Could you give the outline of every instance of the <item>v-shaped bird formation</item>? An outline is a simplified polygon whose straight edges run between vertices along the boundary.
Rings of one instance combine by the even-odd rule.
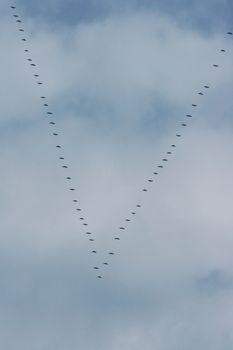
[[[25,35],[25,30],[23,27],[23,21],[17,12],[16,6],[10,5],[15,21],[18,26],[18,31],[24,35],[20,39],[23,45],[23,49],[25,53],[25,59],[32,69],[32,74],[34,78],[34,84],[39,85],[39,97],[41,101],[41,105],[51,136],[56,139],[55,148],[57,151],[56,156],[61,161],[60,166],[64,171],[64,178],[68,184],[67,188],[74,194],[73,198],[74,212],[78,213],[80,221],[82,222],[83,230],[91,245],[90,250],[90,254],[98,254],[98,252],[94,245],[96,240],[96,238],[92,230],[88,229],[87,228],[89,224],[87,219],[82,216],[82,208],[76,196],[76,188],[73,183],[73,178],[70,172],[69,166],[66,161],[63,151],[63,146],[59,141],[59,134],[56,129],[57,124],[56,117],[56,113],[51,110],[50,109],[48,98],[43,93],[43,83],[40,79],[39,69],[38,65],[34,62],[29,42],[28,36]],[[182,137],[186,129],[189,125],[189,119],[195,117],[194,112],[199,107],[196,98],[202,98],[211,87],[208,83],[203,86],[195,94],[195,103],[191,103],[190,107],[191,111],[187,111],[187,114],[183,117],[178,126],[180,126],[174,134],[174,139],[168,147],[166,153],[162,155],[160,160],[152,173],[148,175],[144,186],[141,190],[142,194],[146,194],[148,192],[158,176],[162,174],[163,169],[174,154],[180,138]],[[139,203],[135,203],[135,207],[130,210],[123,222],[112,236],[112,246],[106,254],[106,260],[101,262],[98,266],[94,266],[93,269],[98,271],[97,278],[101,279],[103,277],[103,273],[99,273],[103,268],[110,265],[110,258],[115,255],[116,247],[114,244],[118,244],[122,237],[121,233],[128,229],[129,225],[135,218],[138,212],[143,206],[142,202]],[[212,70],[221,68],[217,62],[211,62]],[[227,52],[226,48],[217,49],[223,54]],[[230,31],[225,34],[230,37],[233,33]],[[145,199],[142,196],[142,201]]]

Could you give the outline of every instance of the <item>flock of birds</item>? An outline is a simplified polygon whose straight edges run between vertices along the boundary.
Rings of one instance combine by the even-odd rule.
[[[26,55],[26,59],[30,66],[30,67],[34,68],[33,73],[37,85],[41,86],[44,84],[40,80],[37,64],[33,61],[30,49],[29,50],[28,39],[24,37],[25,31],[22,24],[23,22],[20,16],[16,12],[16,7],[12,5],[10,7],[13,12],[13,16],[16,22],[19,26],[18,31],[24,35],[20,39],[24,45],[24,51]],[[155,180],[155,177],[159,175],[161,171],[169,160],[169,158],[174,152],[176,147],[176,143],[172,143],[169,147],[166,153],[157,167],[148,179],[145,186],[140,190],[144,193],[149,191],[148,185],[152,184]],[[48,118],[48,126],[52,128],[51,135],[57,139],[59,139],[59,135],[56,129],[56,123],[55,114],[50,110],[48,100],[45,95],[41,94],[40,97],[44,112]],[[136,215],[138,210],[142,207],[142,203],[136,203],[135,208],[129,212],[123,224],[119,227],[116,235],[112,237],[113,242],[117,242],[121,240],[121,232],[127,230],[128,225]],[[87,229],[88,223],[82,215],[82,209],[76,196],[74,196],[73,200],[75,212],[80,214],[79,218],[82,222],[85,234],[92,245],[95,240],[95,235]],[[55,146],[58,152],[58,156],[61,163],[61,168],[66,171],[65,178],[68,183],[72,185],[72,177],[69,173],[69,166],[66,164],[62,145],[58,142]],[[185,120],[180,125],[182,130],[188,126],[187,120],[193,117],[193,113],[190,113],[185,115]],[[204,85],[197,94],[199,97],[204,96],[204,91],[211,88],[209,85]],[[183,136],[183,132],[178,132],[175,136],[177,140]],[[109,250],[107,256],[109,257],[115,255],[114,249],[110,251]],[[70,185],[68,190],[75,193],[76,189],[74,186]],[[110,264],[108,259],[100,264],[102,266],[106,266]],[[213,69],[220,68],[217,63],[212,64]],[[199,106],[194,102],[191,106],[193,110]],[[93,247],[90,251],[91,254],[97,254],[97,252]],[[93,270],[101,270],[101,266],[94,266]],[[101,279],[103,275],[97,273],[97,278]],[[221,53],[225,53],[227,49],[220,49]],[[232,37],[233,33],[229,31],[227,35]]]

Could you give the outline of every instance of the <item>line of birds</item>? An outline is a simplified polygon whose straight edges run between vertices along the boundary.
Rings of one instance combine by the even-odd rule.
[[[77,198],[78,197],[74,197],[73,202],[75,206],[75,211],[79,213],[79,218],[82,222],[82,225],[85,229],[85,234],[89,241],[90,242],[95,242],[95,238],[93,232],[89,230],[87,232],[87,227],[89,224],[85,218],[80,213],[84,210],[80,206],[76,206],[79,202]],[[56,114],[49,109],[49,105],[47,96],[41,94],[40,98],[42,103],[42,107],[46,109],[46,116],[49,117],[48,124],[52,127],[56,127],[57,123],[54,118]],[[62,162],[61,168],[65,170],[69,169],[69,166],[65,162],[65,158],[63,153],[61,155],[60,151],[63,151],[63,146],[57,143],[55,147],[59,152],[59,158]],[[17,30],[21,33],[25,33],[25,31],[22,27],[23,22],[20,16],[16,13],[14,13],[13,16],[15,18],[16,22],[21,27]],[[30,57],[25,57],[30,66],[34,68],[38,71],[38,65],[34,63],[34,62],[30,54]],[[36,84],[41,86],[45,84],[39,80],[40,76],[37,72],[33,72],[33,76],[37,79]],[[65,178],[70,184],[72,180],[72,176],[66,173]],[[32,53],[31,52],[28,47],[24,47],[24,51],[27,55]],[[52,136],[59,137],[59,133],[56,130],[52,131]],[[71,185],[69,189],[73,194],[76,190],[76,188]],[[28,43],[28,39],[24,37],[20,39],[24,43]],[[90,253],[92,254],[96,254],[98,250],[92,249]],[[16,10],[16,6],[11,5],[10,7],[12,10]],[[108,265],[108,263],[104,261],[104,265]],[[97,276],[100,278],[102,276]]]
[[[126,224],[127,224],[132,221],[132,219],[136,214],[136,210],[142,208],[142,203],[138,203],[133,210],[130,211],[129,216],[125,219],[123,225],[118,228],[118,232],[116,236],[115,234],[112,239],[115,241],[119,241],[120,240],[121,232],[127,230],[127,228]],[[156,176],[160,174],[159,170],[164,169],[164,164],[169,161],[168,157],[173,154],[176,147],[176,144],[171,144],[169,149],[166,153],[165,157],[161,159],[161,163],[157,166],[158,170],[154,171],[151,175]],[[148,185],[154,182],[154,178],[149,178],[146,180]],[[140,190],[144,193],[145,193],[149,191],[148,187],[146,186]],[[179,125],[183,128],[187,127],[189,125],[185,122],[183,122]],[[204,90],[202,90],[197,93],[198,96],[204,96]],[[201,88],[206,90],[210,89],[210,85],[205,85]],[[199,106],[195,103],[190,104],[194,109],[198,107]],[[182,133],[178,133],[175,135],[178,139],[182,137]],[[193,114],[186,114],[186,118],[193,118]],[[219,64],[212,64],[213,69],[214,68],[219,68]],[[226,33],[228,36],[232,36],[233,32],[230,31]],[[222,53],[226,53],[226,49],[221,49],[220,52]],[[115,254],[111,252],[107,254],[113,255]],[[98,269],[100,268],[96,267],[94,268]]]
[[[159,165],[157,165],[157,169],[153,172],[151,177],[147,179],[147,184],[151,184],[154,183],[154,177],[160,174],[160,170],[164,168],[165,164],[169,161],[169,157],[175,152],[176,144],[171,144],[166,154]],[[120,232],[127,230],[127,224],[130,223],[137,213],[137,211],[142,207],[142,203],[137,203],[134,209],[130,211],[129,215],[125,220],[123,225],[119,227],[117,235],[114,235],[113,239],[115,242],[120,241]],[[55,126],[56,124],[52,116],[54,116],[54,113],[50,111],[45,112],[50,118],[49,125]],[[202,90],[197,93],[198,96],[204,96],[204,90],[210,89],[210,85],[203,85]],[[87,235],[90,242],[94,242],[93,233],[89,231],[85,231],[86,236]],[[43,107],[49,107],[46,96],[40,96],[42,101]],[[17,23],[23,23],[18,14],[13,14],[13,16],[16,20]],[[26,58],[32,67],[36,67],[36,65],[31,58]],[[150,191],[147,185],[140,190],[144,193]],[[83,225],[85,228],[88,224],[83,217],[78,218],[83,221]],[[115,255],[114,249],[108,252],[108,257]],[[182,129],[188,126],[186,121],[180,124]],[[178,139],[182,137],[182,133],[178,133],[174,136]],[[193,109],[197,108],[199,106],[195,103],[192,103],[191,105]],[[58,144],[55,146],[58,150],[62,149],[62,145]],[[193,114],[186,114],[186,118],[193,118]],[[212,66],[214,68],[219,68],[219,64],[214,63]],[[91,250],[91,254],[98,254],[96,249]],[[109,265],[109,262],[105,261],[101,264],[105,266]],[[56,137],[60,135],[56,132],[53,132],[52,135]],[[72,177],[70,176],[66,176],[66,180],[71,181]],[[76,190],[73,186],[68,189],[73,192]],[[102,269],[98,266],[94,266],[93,269],[96,270]],[[232,36],[233,34],[230,30],[226,35]],[[43,85],[42,81],[37,81],[37,85]],[[100,279],[104,276],[98,274],[96,278]],[[9,6],[13,11],[17,8],[14,6]],[[68,169],[68,165],[62,165],[62,168]],[[63,161],[65,159],[62,155],[58,158]],[[74,204],[78,203],[78,199],[73,199]],[[80,208],[76,208],[76,211],[80,212],[83,210],[79,207]],[[24,28],[19,28],[19,32],[24,32]],[[21,41],[25,42],[28,40],[25,38],[21,38]],[[23,50],[27,53],[31,52],[27,48]],[[34,74],[34,77],[39,78],[39,74]],[[227,51],[224,49],[219,50],[223,53]]]

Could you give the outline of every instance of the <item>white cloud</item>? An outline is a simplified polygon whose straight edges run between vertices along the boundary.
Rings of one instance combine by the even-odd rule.
[[[232,103],[230,99],[232,66],[229,43],[219,35],[205,38],[194,32],[186,32],[176,23],[157,15],[135,13],[128,16],[114,17],[87,25],[79,25],[74,32],[64,27],[58,33],[36,27],[32,20],[25,23],[30,27],[33,57],[38,64],[46,84],[45,89],[57,118],[61,141],[80,201],[91,228],[98,238],[97,245],[100,255],[95,259],[88,253],[92,248],[85,240],[81,224],[73,207],[71,194],[66,191],[69,186],[64,180],[65,170],[60,168],[55,141],[50,138],[36,86],[34,90],[29,70],[7,19],[2,24],[9,36],[1,38],[4,49],[1,74],[5,83],[2,87],[1,102],[1,122],[4,127],[1,139],[1,205],[3,233],[1,237],[3,287],[0,301],[2,307],[0,344],[6,349],[43,349],[80,347],[85,350],[98,349],[155,349],[164,350],[220,348],[231,349],[233,341],[229,327],[232,322],[231,297],[228,289],[209,296],[198,291],[197,281],[217,270],[232,276],[232,215],[232,165],[230,161],[233,147],[230,114]],[[121,222],[128,216],[128,212],[143,196],[147,196],[143,207],[118,243],[112,240]],[[177,149],[156,183],[150,186],[147,181],[172,142],[178,142]],[[103,283],[99,283],[89,269],[96,263],[102,263],[111,247],[120,251],[104,274]],[[194,96],[200,106],[180,142],[175,139],[176,127],[190,111]],[[211,88],[203,97],[197,96],[197,92],[207,81]],[[148,194],[142,194],[141,189],[144,185],[152,187]],[[219,72],[212,67],[213,62],[220,64]],[[228,50],[225,56],[218,51],[223,47]],[[224,109],[224,120],[221,114]]]

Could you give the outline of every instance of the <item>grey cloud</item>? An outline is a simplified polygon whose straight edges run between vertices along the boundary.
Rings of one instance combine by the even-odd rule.
[[[232,276],[228,276],[228,274],[223,271],[216,269],[211,271],[205,276],[198,278],[197,281],[198,288],[209,293],[212,292],[217,292],[223,290],[232,289],[233,287],[233,278]]]

